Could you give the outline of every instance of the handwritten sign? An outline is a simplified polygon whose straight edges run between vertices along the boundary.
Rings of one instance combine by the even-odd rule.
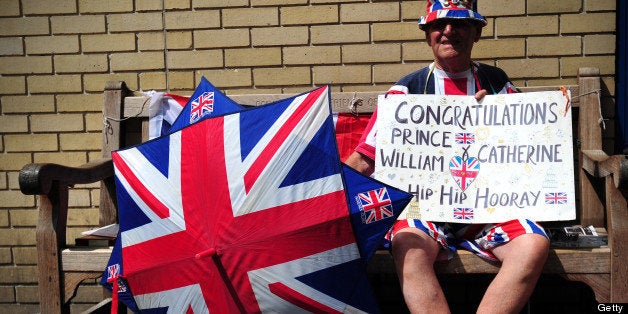
[[[513,219],[526,218],[536,221],[575,220],[574,162],[571,117],[571,108],[567,106],[567,97],[559,91],[485,96],[480,103],[472,96],[402,95],[380,96],[378,101],[375,173],[377,179],[414,194],[415,198],[399,218],[417,218],[430,221],[473,223],[501,222]]]

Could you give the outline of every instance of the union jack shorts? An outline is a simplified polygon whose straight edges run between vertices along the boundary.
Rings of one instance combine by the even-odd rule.
[[[423,231],[440,244],[443,249],[437,260],[442,261],[451,259],[458,248],[464,249],[472,252],[480,257],[493,261],[498,261],[492,251],[497,246],[504,244],[521,235],[526,234],[538,234],[548,238],[543,228],[535,222],[525,219],[511,220],[503,223],[491,224],[469,224],[447,223],[437,223],[415,219],[397,220],[386,236],[384,246],[390,249],[392,240],[395,234],[399,231],[406,228],[416,228]]]

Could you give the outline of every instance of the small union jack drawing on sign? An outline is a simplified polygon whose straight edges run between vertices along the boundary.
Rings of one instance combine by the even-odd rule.
[[[114,264],[107,267],[108,275],[108,280],[117,278],[120,274],[120,264]]]
[[[552,205],[561,204],[566,204],[567,202],[567,193],[563,192],[553,192],[549,193],[545,193],[545,203],[548,204]]]
[[[214,98],[214,92],[205,92],[193,101],[191,103],[190,119],[190,123],[196,122],[205,115],[213,112]]]
[[[459,144],[473,144],[475,141],[475,137],[474,133],[456,133],[455,138],[456,143]]]
[[[356,197],[356,201],[361,211],[362,219],[363,223],[367,224],[391,217],[393,217],[393,208],[386,188],[381,188],[367,192],[359,193]]]
[[[474,210],[471,208],[454,208],[453,213],[453,215],[454,219],[465,220],[472,220],[474,217]]]

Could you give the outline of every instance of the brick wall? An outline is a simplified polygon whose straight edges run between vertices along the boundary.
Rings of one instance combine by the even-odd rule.
[[[134,90],[168,89],[173,92],[190,93],[202,75],[228,93],[301,92],[322,84],[332,84],[335,91],[384,90],[402,76],[431,61],[431,54],[415,22],[425,9],[425,1],[325,0],[164,0],[165,10],[160,0],[2,0],[0,8],[0,312],[37,312],[35,233],[37,199],[19,193],[18,172],[24,164],[34,162],[55,162],[77,165],[100,157],[102,117],[102,92],[106,81],[123,80]],[[611,96],[614,92],[615,50],[615,0],[572,0],[556,1],[534,0],[479,0],[479,10],[489,21],[474,51],[474,59],[502,67],[518,86],[537,85],[575,84],[578,66],[598,66]],[[97,224],[98,186],[76,186],[71,192],[68,244],[82,230]],[[101,297],[90,285],[79,291],[77,310]]]

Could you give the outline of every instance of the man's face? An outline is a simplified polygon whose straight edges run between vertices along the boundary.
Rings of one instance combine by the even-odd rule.
[[[427,25],[426,34],[428,45],[432,48],[437,65],[441,65],[447,71],[450,66],[455,70],[460,67],[468,68],[471,58],[471,53],[474,43],[480,39],[481,33],[481,26],[473,22],[466,19],[439,19]]]

